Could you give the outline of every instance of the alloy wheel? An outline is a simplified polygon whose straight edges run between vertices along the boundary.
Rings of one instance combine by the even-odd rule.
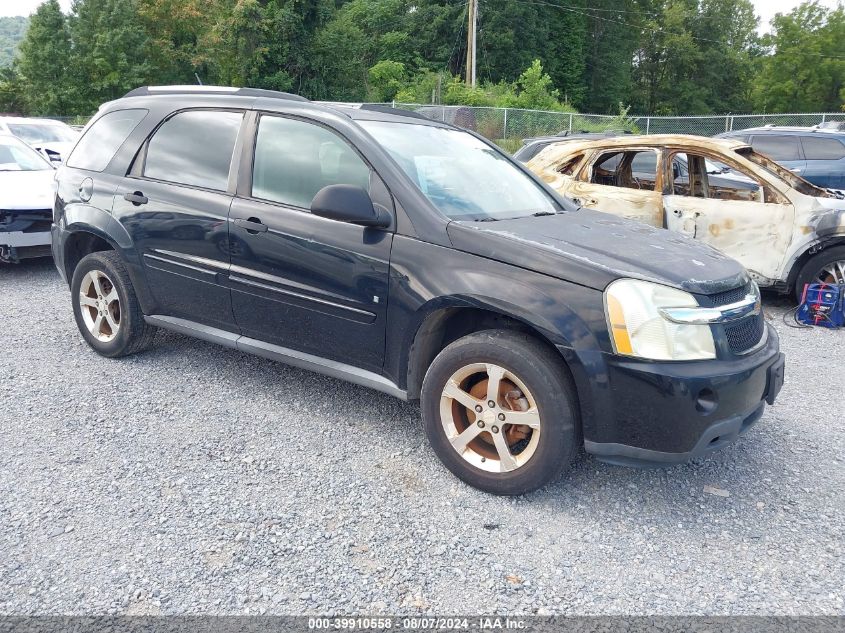
[[[539,444],[541,429],[540,415],[535,399],[521,379],[512,372],[498,365],[487,363],[473,363],[458,370],[448,379],[443,389],[440,404],[440,415],[443,429],[449,442],[462,458],[477,468],[490,472],[510,472],[522,467],[533,457]]]
[[[838,260],[827,264],[817,273],[816,278],[819,281],[823,283],[834,284],[845,284],[845,260]]]
[[[83,276],[78,299],[83,320],[90,333],[100,342],[110,342],[116,337],[119,331],[121,322],[121,308],[118,294],[114,284],[106,274],[98,270],[91,270]]]

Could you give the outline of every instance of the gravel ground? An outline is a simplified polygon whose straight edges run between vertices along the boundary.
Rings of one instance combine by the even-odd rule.
[[[369,390],[173,334],[160,334],[152,350],[127,360],[106,360],[90,351],[74,327],[67,291],[48,260],[0,268],[0,403],[0,614],[488,613],[515,614],[844,614],[845,565],[845,444],[841,379],[845,359],[845,332],[789,329],[781,323],[785,303],[771,298],[767,306],[788,357],[787,382],[779,401],[748,436],[709,458],[664,470],[634,470],[604,465],[583,455],[565,480],[521,499],[488,497],[458,482],[436,460],[420,432],[418,408]]]

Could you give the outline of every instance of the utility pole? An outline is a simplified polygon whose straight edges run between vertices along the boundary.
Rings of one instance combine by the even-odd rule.
[[[477,75],[476,73],[477,65],[476,55],[477,45],[478,0],[468,0],[468,24],[466,82],[470,87],[475,87]]]

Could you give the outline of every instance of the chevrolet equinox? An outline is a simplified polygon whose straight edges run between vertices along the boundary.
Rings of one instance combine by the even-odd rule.
[[[451,472],[472,486],[497,494],[523,494],[559,477],[580,447],[610,463],[642,465],[684,462],[730,443],[756,422],[782,386],[784,361],[775,332],[764,320],[758,289],[739,263],[690,238],[572,205],[516,161],[476,134],[411,113],[379,107],[331,107],[277,92],[209,87],[148,87],[102,106],[58,174],[51,243],[58,271],[69,284],[75,320],[84,339],[100,355],[117,358],[143,350],[159,327],[319,372],[419,403],[424,429],[433,450]]]

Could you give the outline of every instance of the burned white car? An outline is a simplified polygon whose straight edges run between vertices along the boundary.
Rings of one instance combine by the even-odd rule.
[[[741,262],[760,285],[800,295],[806,282],[845,283],[845,199],[838,193],[818,188],[739,141],[680,135],[656,135],[648,136],[627,136],[585,141],[571,141],[547,147],[527,165],[556,190],[581,205],[671,230],[709,244]]]
[[[53,188],[55,171],[47,160],[39,153],[15,137],[0,135],[0,263],[14,263],[26,258],[49,256],[51,252],[51,237],[50,230],[52,222]]]

